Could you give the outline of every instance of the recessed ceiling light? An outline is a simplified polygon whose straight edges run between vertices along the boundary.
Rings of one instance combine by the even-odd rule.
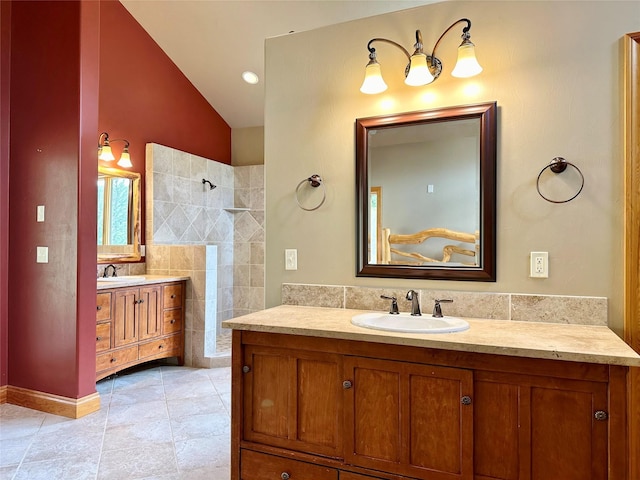
[[[242,77],[244,81],[250,84],[256,84],[259,82],[259,78],[257,74],[253,72],[249,71],[246,71],[242,73]]]

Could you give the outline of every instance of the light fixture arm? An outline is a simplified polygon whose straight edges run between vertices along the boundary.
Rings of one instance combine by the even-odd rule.
[[[462,22],[466,22],[467,26],[463,28],[463,34],[462,36],[465,40],[470,38],[469,31],[471,27],[471,22],[468,18],[463,18],[458,20],[449,26],[441,35],[436,42],[433,48],[431,56],[432,58],[436,58],[435,55],[436,50],[440,42],[443,38],[453,27]]]
[[[395,46],[398,48],[406,55],[407,59],[410,59],[411,55],[403,46],[394,41],[384,38],[375,38],[368,41],[367,48],[370,53],[370,58],[375,58],[375,54],[376,50],[371,46],[373,42],[382,42],[390,44]]]

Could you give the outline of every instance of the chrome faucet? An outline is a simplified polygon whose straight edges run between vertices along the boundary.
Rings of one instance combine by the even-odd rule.
[[[454,301],[451,299],[434,299],[435,303],[432,316],[438,318],[442,318],[443,316],[440,303],[451,303]]]
[[[389,313],[393,315],[395,315],[399,314],[399,311],[397,302],[397,298],[392,296],[381,295],[380,298],[388,300],[391,300],[391,305]]]
[[[414,316],[421,316],[418,293],[414,290],[409,290],[406,296],[406,299],[412,301],[411,315]]]
[[[117,277],[117,273],[115,265],[111,264],[110,264],[106,266],[103,273],[103,278],[107,278],[108,276],[108,270],[110,267],[113,268],[113,273],[112,277]]]

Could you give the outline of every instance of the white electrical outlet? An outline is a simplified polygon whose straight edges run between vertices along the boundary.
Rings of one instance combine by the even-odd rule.
[[[37,222],[44,222],[45,220],[45,206],[43,205],[38,205],[37,208]]]
[[[549,278],[548,256],[548,252],[531,252],[530,257],[530,278]]]
[[[285,249],[285,270],[297,270],[297,249]]]

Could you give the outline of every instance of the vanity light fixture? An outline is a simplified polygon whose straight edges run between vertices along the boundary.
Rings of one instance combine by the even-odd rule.
[[[121,167],[126,168],[130,168],[133,166],[131,160],[129,150],[129,142],[124,139],[117,139],[109,140],[109,136],[107,132],[102,132],[99,137],[98,148],[98,159],[105,161],[114,161],[115,159],[111,147],[110,142],[124,142],[125,146],[117,163]]]
[[[384,38],[373,38],[368,42],[367,47],[369,54],[369,62],[366,67],[364,81],[359,91],[368,94],[377,94],[386,90],[387,86],[382,77],[380,65],[377,61],[376,50],[371,45],[375,42],[384,42],[396,46],[405,54],[409,61],[405,69],[405,84],[412,86],[422,86],[433,82],[439,77],[442,71],[442,63],[435,55],[436,50],[443,37],[455,26],[460,23],[467,22],[462,31],[462,42],[458,49],[458,60],[450,75],[460,78],[467,78],[479,74],[483,69],[476,60],[474,44],[470,40],[471,20],[463,18],[458,20],[448,27],[437,40],[429,56],[423,52],[422,36],[420,30],[416,30],[416,42],[414,46],[415,51],[412,55],[403,47],[394,41]]]

